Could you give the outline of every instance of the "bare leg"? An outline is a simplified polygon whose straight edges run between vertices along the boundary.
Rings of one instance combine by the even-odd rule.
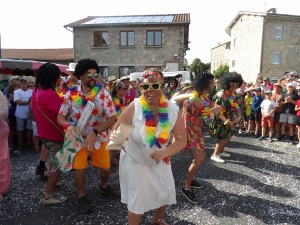
[[[101,182],[102,188],[106,188],[107,186],[110,175],[110,171],[109,169],[99,168],[99,174]]]
[[[75,169],[74,175],[75,185],[77,189],[78,194],[78,198],[82,198],[80,197],[85,196],[84,190],[85,180],[86,180],[85,173],[86,169],[77,169],[76,171]]]
[[[281,135],[285,135],[285,133],[286,123],[281,123]]]
[[[228,139],[224,140],[218,140],[218,143],[217,141],[215,149],[213,155],[213,156],[218,155],[223,152],[226,145],[230,139],[229,137]]]
[[[266,127],[264,127],[266,126],[262,127],[262,136],[265,137],[266,131]]]
[[[56,184],[59,179],[61,174],[60,172],[57,172],[51,176],[48,177],[48,179],[47,183],[45,197],[44,195],[45,199],[46,199],[50,198],[53,194]]]
[[[298,138],[300,144],[300,126],[296,126],[298,127]]]
[[[43,144],[41,149],[40,160],[41,161],[45,162],[47,158],[49,150],[43,145],[45,144]]]
[[[251,133],[253,129],[254,125],[254,121],[252,120],[251,119],[248,123],[248,133]]]
[[[157,209],[156,210],[154,213],[153,218],[153,222],[157,222],[162,221],[163,217],[164,214],[166,209],[167,209],[168,205],[164,205]]]
[[[191,155],[194,157],[194,161],[193,159],[192,163],[189,168],[187,176],[185,183],[185,189],[190,189],[191,187],[191,183],[199,168],[202,164],[204,162],[205,156],[205,152],[203,151],[196,151],[190,150]]]
[[[31,145],[32,136],[33,132],[32,130],[27,129],[26,131],[27,141],[27,145]]]
[[[272,137],[273,135],[273,127],[269,127],[269,137]]]
[[[21,146],[22,148],[23,144],[23,131],[17,131],[17,137],[19,146]]]
[[[142,214],[136,214],[129,211],[128,212],[128,225],[139,225],[140,223],[141,217],[144,215]]]
[[[39,137],[34,135],[32,135],[32,141],[34,145],[35,149],[39,149]]]
[[[295,132],[295,128],[294,124],[289,124],[289,132],[290,136],[294,136]]]
[[[260,123],[261,122],[257,121],[255,123],[255,134],[259,134],[258,133],[260,129]]]

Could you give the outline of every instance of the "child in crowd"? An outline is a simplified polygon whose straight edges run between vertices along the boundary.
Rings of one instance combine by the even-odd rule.
[[[241,119],[238,125],[239,129],[238,135],[242,135],[242,131],[244,118],[244,91],[241,86],[241,88],[237,89],[236,92],[236,100],[240,109],[241,113]]]
[[[266,99],[262,102],[261,106],[262,122],[261,120],[262,132],[262,136],[257,139],[260,140],[265,140],[266,128],[269,127],[269,136],[268,140],[271,142],[274,140],[272,139],[273,133],[274,117],[274,113],[277,105],[275,101],[273,100],[271,100],[272,94],[273,93],[269,90],[268,89],[265,93]]]
[[[296,104],[295,107],[295,111],[297,111],[295,122],[296,125],[298,130],[297,133],[299,142],[296,147],[299,148],[300,148],[300,99],[299,99]]]
[[[245,114],[244,119],[245,127],[248,128],[249,124],[249,120],[251,112],[252,100],[253,102],[252,92],[249,88],[247,91],[246,89],[246,93],[244,101]],[[246,133],[248,132],[246,129]]]

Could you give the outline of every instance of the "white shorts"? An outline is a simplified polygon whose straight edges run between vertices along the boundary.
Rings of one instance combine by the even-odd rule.
[[[37,126],[36,125],[36,121],[32,121],[32,124],[33,136],[38,136]]]
[[[296,116],[292,114],[288,113],[281,113],[280,116],[279,122],[282,123],[295,124]]]

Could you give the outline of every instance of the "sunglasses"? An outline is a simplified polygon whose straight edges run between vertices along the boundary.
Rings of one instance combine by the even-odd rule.
[[[144,89],[142,90],[147,90],[151,87],[152,90],[159,90],[161,88],[161,84],[159,83],[146,83],[148,84],[143,84],[142,88]]]
[[[170,82],[170,84],[175,84],[175,82]]]
[[[88,73],[87,76],[87,78],[92,78],[94,75],[94,78],[98,78],[99,76],[99,74],[97,73],[93,73],[95,74]]]
[[[239,83],[230,83],[230,87],[239,87]]]
[[[25,81],[20,81],[20,83],[28,83]]]

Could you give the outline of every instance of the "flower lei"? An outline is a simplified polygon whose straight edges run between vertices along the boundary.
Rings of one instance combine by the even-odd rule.
[[[229,101],[231,105],[231,111],[236,111],[238,108],[238,104],[236,100],[235,94],[230,92],[231,91],[226,90],[225,92],[228,100],[229,100]]]
[[[70,88],[70,96],[77,105],[84,106],[86,105],[88,101],[93,99],[102,87],[103,86],[99,83],[96,83],[96,84],[92,89],[89,94],[88,97],[85,96],[81,94],[80,95],[77,89],[77,85],[74,86]]]
[[[64,99],[64,95],[61,91],[60,93],[57,86],[55,86],[54,89],[61,101],[65,100]]]
[[[212,103],[208,97],[206,96],[200,95],[200,98],[198,95],[197,91],[193,91],[190,98],[190,102],[194,102],[194,100],[197,96],[198,97],[202,100],[203,104],[202,108],[201,109],[202,114],[202,118],[206,123],[211,119],[210,108],[212,107]]]
[[[172,90],[168,87],[166,91],[166,95],[167,99],[169,99],[170,100],[175,93],[176,91],[176,89],[174,89],[171,91]]]
[[[109,93],[111,89],[113,83],[108,83],[107,87],[106,85],[106,89]]]
[[[120,113],[124,110],[126,105],[125,106],[125,102],[123,98],[119,99],[116,97],[114,97],[113,100],[115,108],[116,114],[116,119],[118,119],[120,115]]]

